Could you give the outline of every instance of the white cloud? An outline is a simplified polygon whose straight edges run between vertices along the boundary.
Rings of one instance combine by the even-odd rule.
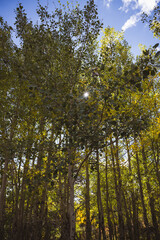
[[[122,0],[123,6],[119,9],[122,9],[124,11],[128,11],[130,7],[133,10],[137,9],[141,12],[146,12],[144,13],[150,14],[151,12],[157,4],[160,1],[158,0]]]
[[[112,1],[113,0],[103,0],[104,5],[109,8]]]
[[[125,31],[129,28],[135,26],[138,21],[140,20],[141,16],[140,15],[142,14],[138,13],[136,14],[131,16],[125,23],[122,27],[122,31]]]
[[[158,5],[156,4],[160,1],[152,0],[139,0],[138,3],[138,7],[141,8],[141,11],[146,13],[149,14],[150,14],[153,9]]]
[[[135,0],[122,0],[123,6],[119,8],[121,9],[119,10],[122,10],[126,12],[128,12],[130,6],[133,10],[135,8],[135,4],[138,2]]]
[[[122,27],[123,32],[124,31],[129,28],[136,25],[137,22],[141,19],[140,15],[144,12],[149,15],[150,15],[153,10],[157,5],[158,2],[160,2],[160,0],[122,0],[123,6],[119,9],[126,12],[128,12],[130,9],[135,10],[139,12],[135,14],[130,17],[125,23]]]

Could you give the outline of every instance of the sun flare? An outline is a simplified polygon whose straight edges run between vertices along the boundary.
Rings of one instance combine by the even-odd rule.
[[[90,93],[86,92],[83,94],[84,98],[88,98],[89,94]]]

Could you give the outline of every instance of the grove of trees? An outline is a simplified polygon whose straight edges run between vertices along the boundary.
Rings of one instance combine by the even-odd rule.
[[[28,17],[21,3],[17,8],[15,21],[16,35],[21,44],[16,45],[11,38],[13,30],[1,16],[0,21],[0,168],[0,239],[5,240],[129,240],[160,240],[160,88],[160,53],[157,49],[158,43],[147,49],[144,46],[141,53],[134,61],[129,46],[122,33],[110,27],[104,27],[98,17],[98,11],[93,0],[88,0],[83,8],[71,4],[61,5],[52,12],[38,2],[37,12],[39,19],[35,25]],[[153,19],[145,16],[143,20],[149,22],[149,27],[156,37],[160,38],[159,7],[154,12]],[[97,40],[103,26],[103,35],[99,44]]]

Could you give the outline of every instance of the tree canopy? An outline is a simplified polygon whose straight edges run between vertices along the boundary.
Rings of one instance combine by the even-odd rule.
[[[157,44],[147,49],[143,48],[141,53],[135,61],[130,51],[130,47],[122,33],[111,27],[105,27],[99,19],[98,10],[93,0],[88,0],[82,9],[79,4],[73,6],[67,2],[66,6],[61,4],[51,12],[38,1],[37,13],[40,20],[35,24],[27,17],[27,13],[21,4],[17,7],[15,23],[16,29],[16,35],[20,40],[20,44],[16,45],[12,39],[13,28],[0,16],[0,135],[0,236],[2,240],[54,240],[95,240],[99,239],[122,240],[160,240],[160,170],[159,166],[160,142],[160,88],[159,77],[160,55]],[[153,19],[149,19],[149,27],[158,38],[160,31],[159,20],[159,7],[154,12]],[[103,35],[100,42],[97,41],[102,29]]]

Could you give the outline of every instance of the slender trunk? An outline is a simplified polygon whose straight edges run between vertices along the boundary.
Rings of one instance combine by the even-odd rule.
[[[121,193],[119,187],[119,181],[118,182],[117,179],[117,171],[116,173],[117,166],[115,164],[114,150],[114,146],[112,141],[112,137],[110,140],[111,144],[111,155],[112,161],[113,173],[114,177],[115,189],[117,205],[118,216],[119,228],[119,238],[120,240],[124,240],[125,238],[124,224],[122,208],[121,195]],[[118,181],[119,179],[119,178],[118,176]],[[117,156],[116,157],[117,159]]]
[[[62,194],[61,192],[61,203],[60,207],[61,215],[61,238],[59,239],[64,240],[69,240],[70,238],[70,229],[69,225],[70,227],[69,220],[69,182],[67,181],[67,177],[65,173],[64,180],[64,189]],[[65,166],[66,168],[68,167],[66,166]],[[62,189],[61,190],[62,192]]]
[[[124,193],[123,191],[122,193],[124,205],[124,208],[126,216],[127,227],[128,231],[128,236],[130,240],[133,240],[133,234],[132,230],[131,217],[129,214],[128,208],[126,200]]]
[[[7,176],[8,166],[9,160],[7,157],[5,160],[5,164],[3,172],[2,181],[2,185],[0,195],[0,239],[4,239],[4,220],[5,208],[5,204],[6,190],[7,180]]]
[[[37,162],[37,169],[41,170],[41,166],[43,162],[44,150],[44,145],[45,135],[43,134],[45,126],[45,121],[43,117],[40,122],[39,133],[41,137],[41,139],[39,145],[39,149],[37,150],[39,150]]]
[[[69,190],[69,215],[70,231],[70,240],[74,240],[75,238],[75,218],[74,203],[74,185],[73,170],[73,166],[70,162],[68,174],[69,188],[70,192]]]
[[[133,238],[131,224],[130,216],[129,215],[126,201],[124,193],[122,187],[122,182],[121,171],[120,166],[119,153],[119,149],[118,136],[116,136],[116,152],[115,156],[116,160],[116,164],[118,176],[118,182],[119,196],[121,204],[122,204],[123,201],[124,205],[124,210],[126,214],[127,225],[129,237],[130,240],[134,239]]]
[[[90,213],[90,194],[89,189],[90,191],[89,186],[89,173],[88,164],[88,160],[87,158],[86,165],[86,239],[90,239],[90,240],[92,239],[91,234],[91,228]]]
[[[122,182],[121,171],[120,167],[119,154],[118,136],[116,136],[116,163],[118,175],[118,183],[119,193],[121,204],[123,200],[124,206],[124,210],[126,214],[126,218],[128,231],[129,239],[132,240],[133,238],[132,228],[131,223],[131,219],[128,212],[128,209],[126,200],[125,195],[122,188]]]
[[[133,219],[133,230],[134,240],[139,240],[140,236],[139,238],[139,229],[138,218],[136,206],[136,201],[134,189],[133,184],[133,179],[131,178],[131,194],[132,203]],[[129,172],[130,176],[131,177],[132,177],[132,170],[131,161],[129,149],[128,142],[126,138],[127,155],[128,157]]]
[[[24,224],[24,222],[25,218],[24,220],[24,210],[25,206],[24,205],[25,201],[26,189],[26,176],[28,171],[29,161],[27,158],[26,161],[24,168],[22,183],[21,188],[20,198],[19,209],[19,213],[17,225],[17,229],[18,233],[17,234],[18,238],[16,239],[22,239],[22,238],[24,234],[23,231],[25,222]]]
[[[111,207],[112,220],[113,222],[113,240],[117,240],[118,238],[117,228],[117,224],[115,220],[116,220],[117,217],[115,213]]]
[[[137,171],[138,179],[140,191],[141,202],[142,204],[143,214],[143,218],[144,222],[147,232],[147,240],[150,240],[149,225],[148,221],[146,208],[145,206],[144,197],[143,190],[142,181],[140,167],[140,163],[138,153],[136,149],[136,155]],[[136,143],[136,138],[135,141]]]
[[[46,202],[45,211],[45,233],[44,240],[51,239],[51,231],[52,227],[49,221],[48,220],[48,206]]]
[[[7,132],[5,128],[6,127],[4,123],[4,130],[2,131],[2,135],[4,142],[5,140],[4,149],[4,157],[5,161],[4,162],[4,166],[2,178],[2,182],[0,192],[0,236],[3,240],[4,236],[4,228],[5,220],[4,222],[5,208],[6,194],[7,180],[8,176],[7,174],[8,170],[8,166],[10,159],[11,161],[12,155],[11,153],[12,149],[12,141],[14,134],[15,128],[17,121],[17,117],[15,116],[12,121],[11,126],[9,138],[6,135],[5,131],[6,132]],[[7,140],[6,140],[7,138],[9,139]]]
[[[33,130],[32,128],[31,132],[32,133],[28,132],[28,136],[27,147],[26,158],[23,170],[23,176],[22,180],[20,196],[19,207],[19,213],[17,225],[17,229],[18,239],[23,239],[24,232],[24,228],[26,224],[26,217],[28,213],[29,212],[25,211],[25,199],[27,191],[27,176],[29,169],[30,162],[31,156],[31,150],[33,142],[32,139],[33,139],[32,134],[33,134]]]
[[[144,147],[143,145],[142,150],[142,155],[144,168],[145,174],[147,181],[146,179],[147,190],[149,198],[149,202],[152,218],[152,223],[154,227],[155,236],[155,240],[159,240],[160,238],[160,234],[159,232],[157,218],[156,219],[155,203],[154,198],[151,190],[151,186],[149,182],[148,171],[146,161],[147,161],[145,152]]]
[[[152,141],[152,147],[153,157],[155,165],[156,175],[159,185],[160,187],[160,177],[159,162],[159,147],[157,142],[155,143],[156,147],[156,151],[155,149],[153,139]]]
[[[160,187],[160,166],[159,168],[160,164],[159,153],[159,145],[157,140],[156,142],[156,146],[157,154],[157,158],[155,159],[156,161],[156,171],[159,184]]]
[[[13,220],[13,229],[12,227],[13,240],[15,239],[16,240],[17,238],[17,229],[18,215],[18,202],[19,192],[19,188],[17,182],[19,181],[15,182],[15,208]]]
[[[53,143],[54,131],[54,127],[52,124],[52,130],[51,134],[50,139],[48,150],[48,155],[46,163],[46,167],[45,174],[47,176],[46,181],[45,180],[43,187],[42,185],[43,191],[40,201],[41,205],[40,203],[39,217],[40,223],[39,225],[40,229],[38,232],[39,232],[39,237],[41,236],[42,228],[43,230],[43,225],[47,226],[48,229],[47,223],[46,224],[45,220],[47,221],[46,208],[47,210],[47,197],[48,185],[52,183],[48,182],[51,180],[51,175],[50,177],[51,169],[51,161],[53,149]],[[41,129],[41,133],[43,131],[44,127],[44,122],[42,121]],[[40,162],[43,161],[42,156],[43,158],[43,154],[41,152],[40,155],[40,159],[39,157]],[[59,171],[59,177],[60,187],[61,185],[61,176]],[[44,146],[41,145],[42,149],[39,150],[43,152]],[[48,231],[47,235],[51,234]],[[41,167],[41,163],[39,163],[40,165]],[[60,190],[61,192],[61,187]]]
[[[112,240],[113,238],[113,227],[111,219],[110,212],[111,211],[109,205],[109,193],[108,178],[108,163],[107,150],[105,154],[106,160],[106,202],[107,218],[108,222],[109,234],[109,239]]]
[[[99,216],[99,240],[101,240],[101,232],[102,230],[103,240],[106,240],[106,235],[104,223],[104,218],[103,209],[101,197],[101,188],[100,177],[99,162],[99,155],[98,148],[96,152],[97,158],[97,201]]]

